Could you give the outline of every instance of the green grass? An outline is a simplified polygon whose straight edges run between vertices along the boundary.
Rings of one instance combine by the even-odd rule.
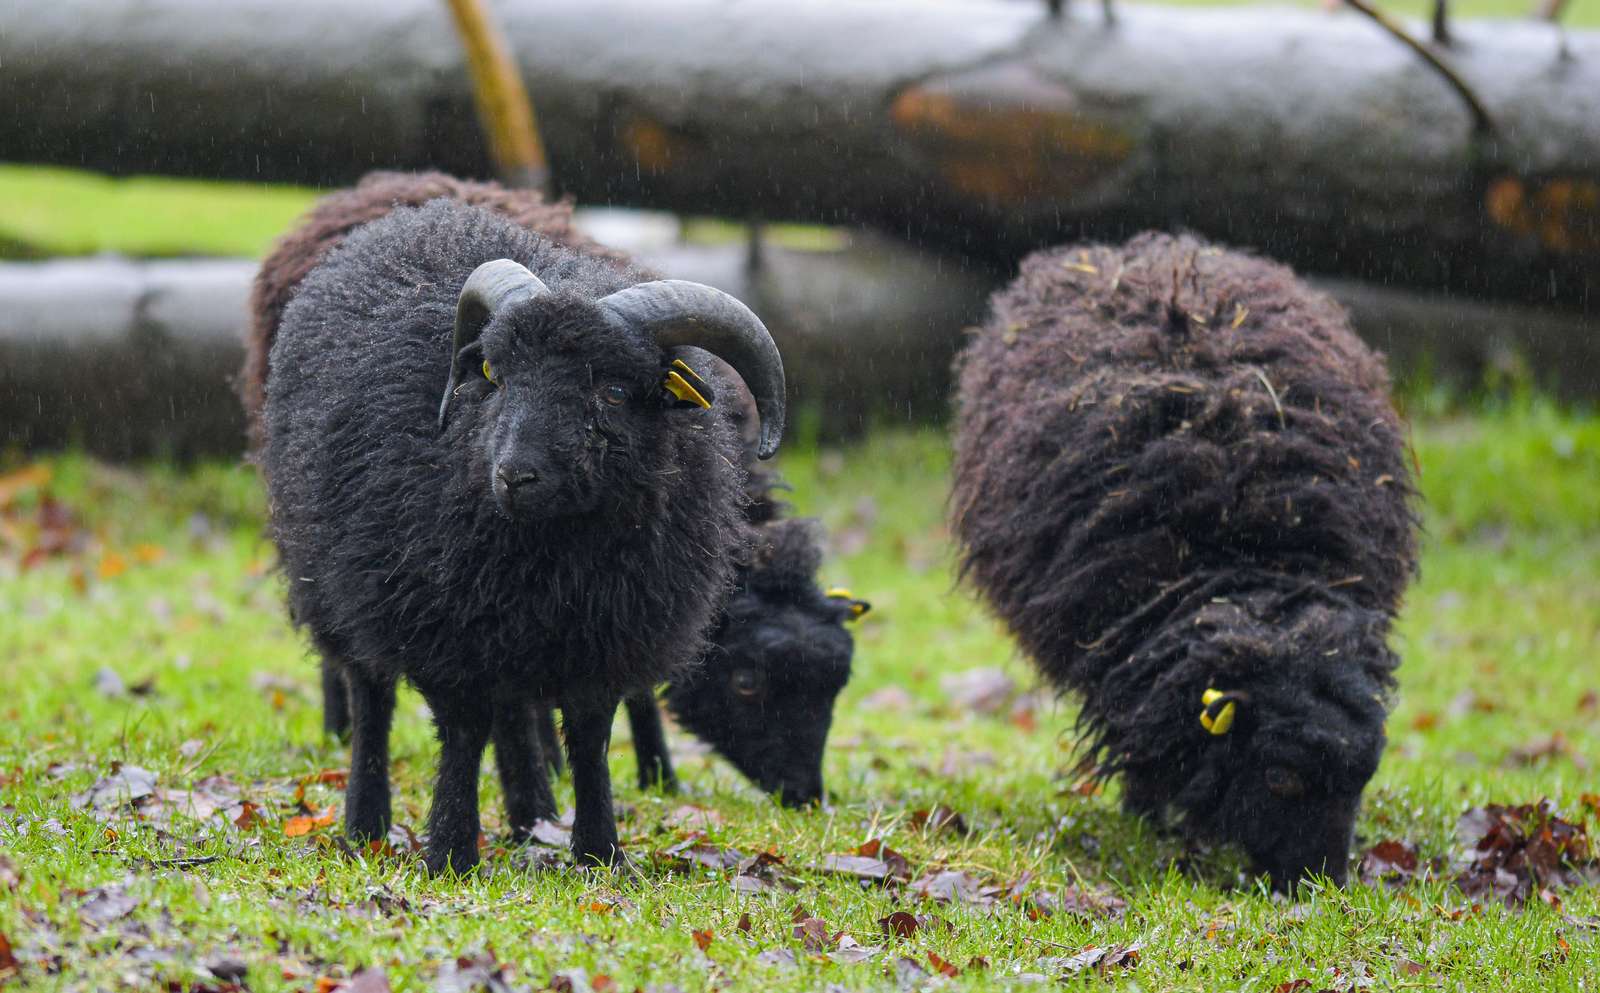
[[[0,164],[0,254],[32,256],[92,254],[110,252],[136,256],[214,255],[255,257],[262,254],[314,200],[314,191],[294,187],[208,182],[157,177],[112,178],[76,170]]]
[[[625,843],[644,867],[635,880],[545,866],[501,849],[498,786],[483,777],[487,861],[467,879],[428,879],[412,858],[353,859],[338,849],[335,826],[287,838],[297,782],[347,762],[344,750],[320,737],[314,664],[283,618],[256,479],[247,468],[113,470],[76,457],[49,461],[51,491],[79,515],[83,545],[24,572],[17,564],[39,489],[21,487],[0,536],[0,782],[0,850],[21,878],[13,890],[0,881],[0,928],[24,964],[12,984],[32,990],[186,987],[206,960],[229,954],[247,962],[252,991],[305,990],[364,966],[384,967],[395,989],[431,989],[444,963],[491,948],[521,989],[540,989],[556,972],[611,976],[620,990],[670,983],[684,989],[894,989],[896,957],[989,963],[952,981],[956,989],[1007,988],[1090,945],[1143,944],[1138,965],[1105,976],[1118,990],[1269,990],[1302,978],[1319,990],[1370,972],[1373,989],[1593,990],[1600,973],[1600,934],[1580,924],[1600,914],[1595,887],[1562,892],[1563,908],[1483,906],[1478,914],[1448,881],[1318,891],[1299,907],[1271,899],[1241,875],[1231,852],[1192,852],[1117,812],[1116,790],[1084,797],[1070,787],[1070,706],[1042,705],[1031,727],[955,707],[939,687],[942,675],[1001,665],[1027,689],[1034,680],[1003,635],[951,581],[942,507],[948,451],[940,433],[883,432],[859,447],[791,452],[781,458],[799,508],[826,521],[834,544],[824,576],[875,602],[858,632],[857,674],[841,700],[826,770],[833,801],[825,811],[779,810],[676,733],[684,795],[670,799],[636,790],[624,723],[611,752]],[[1395,639],[1405,659],[1389,747],[1359,825],[1364,841],[1408,839],[1428,858],[1451,854],[1455,819],[1473,805],[1549,798],[1578,820],[1600,764],[1600,720],[1579,702],[1600,684],[1600,419],[1525,402],[1483,416],[1428,420],[1414,431],[1429,507],[1424,567]],[[941,864],[1036,887],[1105,886],[1129,902],[1122,920],[932,904],[807,869],[807,865],[880,837],[920,868]],[[241,831],[224,816],[137,819],[72,803],[118,761],[149,768],[171,789],[223,775],[260,808],[261,823]],[[710,843],[784,855],[798,891],[739,895],[722,872],[671,873],[647,857],[681,838],[670,815],[684,803],[716,812]],[[435,750],[417,696],[403,696],[394,745],[398,821],[421,826]],[[881,954],[845,965],[803,950],[790,918],[801,907]],[[960,811],[974,831],[966,838],[918,831],[909,813],[941,802]],[[885,937],[877,920],[900,908],[935,917],[906,940]],[[135,901],[125,918],[85,923],[97,887]],[[1569,751],[1530,765],[1514,760],[1513,751],[1559,732]],[[93,685],[104,667],[130,685],[153,679],[148,696],[106,696]],[[305,799],[317,814],[339,802],[334,789],[312,784]],[[907,694],[905,710],[872,707],[891,687]],[[794,954],[794,966],[763,963],[774,948]],[[715,932],[706,954],[696,949],[692,931]]]

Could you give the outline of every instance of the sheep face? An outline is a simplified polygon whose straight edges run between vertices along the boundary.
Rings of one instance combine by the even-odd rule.
[[[496,507],[509,520],[533,520],[594,512],[607,494],[621,495],[648,483],[636,470],[664,441],[664,418],[694,417],[700,409],[674,410],[675,400],[663,390],[663,362],[660,350],[608,327],[589,302],[553,294],[509,309],[489,323],[481,338],[481,363],[456,397],[475,405],[476,421],[470,443],[478,447],[480,465]]]
[[[742,593],[731,603],[702,669],[672,683],[665,700],[679,722],[715,749],[758,786],[792,807],[818,802],[823,798],[822,762],[835,700],[850,677],[853,642],[842,623],[860,611],[847,598],[827,597],[815,589],[808,600],[774,604],[751,592]]]
[[[1156,723],[1165,725],[1166,756],[1163,760],[1129,763],[1126,783],[1131,806],[1139,807],[1140,796],[1169,797],[1174,810],[1198,835],[1242,846],[1258,872],[1269,876],[1274,888],[1285,892],[1310,873],[1344,884],[1361,792],[1376,770],[1385,744],[1384,726],[1389,675],[1395,661],[1376,624],[1369,624],[1364,611],[1318,608],[1288,627],[1289,636],[1264,638],[1261,631],[1235,627],[1211,633],[1206,644],[1211,685],[1196,689],[1196,683],[1164,699],[1167,711]]]

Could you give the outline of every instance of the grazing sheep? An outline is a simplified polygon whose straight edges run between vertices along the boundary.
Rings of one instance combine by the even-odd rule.
[[[843,624],[863,615],[870,606],[842,591],[822,591],[815,579],[821,556],[820,540],[814,521],[781,520],[762,526],[755,561],[738,573],[736,590],[713,631],[704,663],[671,678],[664,699],[678,723],[714,748],[759,787],[792,806],[820,801],[823,793],[822,762],[836,698],[850,677],[854,641]],[[628,701],[642,784],[671,780],[671,766],[662,738],[649,734],[656,701],[647,697]]]
[[[760,562],[742,566],[736,584],[739,603],[723,614],[712,639],[719,646],[690,677],[706,694],[725,684],[737,670],[755,667],[770,676],[767,682],[795,695],[776,700],[767,692],[728,697],[731,709],[725,722],[700,712],[697,723],[709,729],[703,737],[765,788],[791,803],[806,803],[820,796],[821,763],[836,690],[827,686],[848,679],[853,643],[839,619],[865,612],[865,602],[824,597],[812,578],[821,554],[808,529],[786,526],[761,543],[781,544],[792,563],[763,552]],[[281,240],[262,265],[252,292],[252,318],[241,395],[251,419],[252,438],[260,440],[260,417],[269,353],[284,308],[306,273],[353,230],[404,206],[415,206],[442,197],[492,209],[536,233],[621,265],[625,258],[586,240],[573,226],[568,205],[547,203],[536,192],[456,179],[443,174],[375,172],[351,189],[338,191],[318,201],[303,222]],[[625,698],[643,787],[674,786],[674,777],[654,693],[646,689]],[[743,454],[748,502],[744,515],[751,524],[764,525],[779,519],[785,506],[774,495],[784,484],[757,463],[752,434]],[[350,714],[344,679],[336,656],[323,659],[324,728],[341,737],[349,732]],[[536,741],[553,771],[562,769],[561,752],[551,713],[536,707]],[[743,435],[754,414],[743,396],[729,411]],[[786,660],[807,660],[814,673],[808,680],[779,671]],[[781,721],[740,720],[740,716],[773,708],[782,713]],[[801,712],[820,715],[802,726],[795,723]]]
[[[784,416],[782,362],[764,326],[741,303],[709,287],[678,281],[646,281],[608,260],[568,250],[487,210],[439,199],[418,208],[401,208],[354,231],[304,277],[282,316],[268,361],[261,456],[293,617],[345,671],[354,732],[345,829],[354,837],[381,836],[388,828],[387,740],[395,681],[403,675],[428,699],[442,746],[425,856],[431,870],[477,864],[477,772],[492,731],[514,832],[554,813],[530,707],[560,706],[577,802],[572,849],[581,863],[619,859],[606,759],[612,715],[623,695],[658,683],[700,655],[737,563],[748,547],[738,439],[725,412],[693,402],[697,390],[716,390],[694,373],[702,347],[726,360],[748,384],[760,414],[760,457],[776,451]]]
[[[961,547],[961,570],[1052,683],[1081,694],[1087,760],[1103,777],[1121,773],[1127,809],[1176,824],[1192,836],[1236,843],[1284,890],[1308,870],[1343,881],[1361,791],[1378,766],[1396,657],[1385,642],[1415,561],[1413,490],[1402,426],[1389,402],[1383,360],[1355,338],[1341,309],[1278,265],[1189,238],[1145,233],[1121,247],[1094,246],[1043,251],[1028,258],[960,359],[952,519]]]

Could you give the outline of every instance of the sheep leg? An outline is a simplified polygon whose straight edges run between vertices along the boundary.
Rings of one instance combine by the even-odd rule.
[[[556,820],[557,811],[540,739],[539,713],[549,713],[545,707],[530,707],[524,700],[510,698],[503,686],[496,696],[494,710],[492,740],[507,813],[513,837],[519,842],[528,840],[538,820]]]
[[[552,778],[559,778],[565,770],[565,764],[562,746],[556,727],[553,709],[541,703],[534,706],[533,717],[537,725],[537,729],[544,760],[547,765]]]
[[[479,828],[478,782],[483,752],[488,742],[493,722],[492,707],[479,697],[463,697],[428,694],[427,701],[434,714],[440,746],[439,769],[429,816],[425,860],[428,869],[435,874],[451,870],[462,874],[477,865]]]
[[[628,714],[638,768],[639,787],[646,790],[659,787],[667,793],[677,792],[677,784],[666,741],[660,712],[654,696],[648,689],[624,697]]]
[[[618,845],[612,794],[607,759],[612,723],[619,701],[615,695],[569,698],[562,701],[563,727],[575,793],[575,812],[572,840],[574,858],[579,866],[608,865],[626,861]]]
[[[385,839],[391,823],[391,806],[389,776],[389,737],[396,697],[396,688],[392,681],[375,677],[357,665],[334,665],[334,672],[342,676],[342,697],[348,701],[347,715],[352,728],[350,772],[346,788],[345,813],[345,833],[350,839],[360,842]]]
[[[349,739],[351,727],[350,699],[343,673],[344,664],[334,657],[325,657],[321,664],[321,677],[323,696],[323,728],[325,734],[343,740]]]

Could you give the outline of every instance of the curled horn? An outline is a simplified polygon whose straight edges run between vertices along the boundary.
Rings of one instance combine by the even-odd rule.
[[[730,364],[743,378],[755,400],[761,423],[757,455],[762,459],[770,458],[778,448],[785,422],[785,379],[781,356],[766,327],[750,309],[731,295],[706,285],[682,280],[661,280],[634,285],[604,297],[597,303],[609,319],[645,332],[663,349],[692,346],[708,350]]]
[[[499,310],[509,305],[532,299],[549,292],[545,284],[527,268],[509,259],[500,259],[480,264],[464,283],[458,298],[448,379],[439,410],[438,427],[443,430],[450,402],[459,385],[461,353],[476,343],[484,328]]]

